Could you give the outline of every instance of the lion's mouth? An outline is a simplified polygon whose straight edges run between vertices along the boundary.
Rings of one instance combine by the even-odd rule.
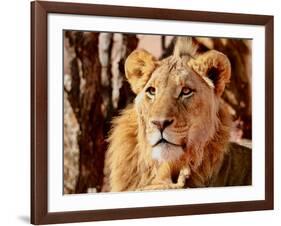
[[[152,146],[154,147],[160,144],[168,144],[176,146],[180,146],[180,147],[183,145],[173,143],[166,140],[167,139],[162,138],[154,145]]]
[[[184,153],[184,151],[183,146],[175,143],[173,143],[163,138],[159,139],[156,144],[152,146],[152,159],[156,160],[160,162],[167,161],[175,161],[179,159]]]

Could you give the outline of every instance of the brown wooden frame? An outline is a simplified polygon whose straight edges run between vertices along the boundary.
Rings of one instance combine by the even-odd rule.
[[[273,29],[273,16],[240,14],[193,11],[151,8],[128,7],[70,3],[37,1],[31,3],[31,223],[36,224],[42,224],[104,220],[168,216],[230,212],[242,211],[265,210],[273,209],[273,135]],[[260,25],[265,27],[265,106],[265,200],[220,203],[200,204],[169,206],[116,209],[62,212],[48,212],[48,192],[47,188],[48,180],[47,170],[48,140],[48,103],[47,82],[48,78],[47,69],[47,17],[48,13],[107,16],[131,18],[140,18],[185,21],[191,21],[221,23],[239,24]]]

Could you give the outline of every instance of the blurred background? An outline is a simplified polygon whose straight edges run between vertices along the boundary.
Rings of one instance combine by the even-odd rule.
[[[160,60],[172,54],[175,40],[175,36],[144,35],[71,31],[64,31],[64,38],[64,194],[100,192],[102,188],[104,156],[107,146],[106,140],[112,118],[129,103],[133,102],[134,96],[124,76],[124,63],[127,56],[135,49],[142,48],[147,50]],[[252,119],[251,98],[252,44],[251,40],[216,38],[194,37],[193,41],[199,46],[198,51],[203,52],[213,49],[220,51],[227,55],[232,65],[232,77],[222,97],[233,117],[234,123],[231,134],[231,140],[251,148],[252,130]]]

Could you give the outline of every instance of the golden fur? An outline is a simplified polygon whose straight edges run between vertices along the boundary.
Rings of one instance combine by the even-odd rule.
[[[244,172],[249,176],[244,180],[225,179],[231,177],[233,169],[239,170],[236,161],[227,165],[228,174],[222,175],[226,160],[230,161],[229,135],[231,123],[230,116],[223,104],[220,97],[226,84],[230,78],[230,63],[226,56],[219,52],[212,50],[201,55],[196,54],[196,47],[192,45],[191,39],[179,38],[173,55],[158,62],[150,53],[143,50],[135,50],[127,59],[125,65],[126,76],[133,90],[137,95],[134,104],[127,106],[120,115],[112,121],[112,129],[109,136],[109,147],[106,154],[104,173],[105,174],[104,191],[117,191],[163,189],[191,187],[237,185],[250,183],[249,175],[250,164],[246,164],[248,168]],[[247,162],[251,161],[247,157]]]

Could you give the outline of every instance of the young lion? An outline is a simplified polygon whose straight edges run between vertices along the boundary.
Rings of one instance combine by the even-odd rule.
[[[115,191],[165,189],[192,187],[243,185],[251,184],[251,150],[229,142],[231,119],[229,114],[221,99],[222,94],[231,74],[231,66],[227,57],[218,51],[212,50],[200,55],[196,51],[191,38],[178,38],[173,55],[160,61],[156,60],[151,54],[144,50],[135,50],[127,59],[125,63],[126,76],[136,96],[134,103],[124,109],[120,116],[113,120],[109,140],[109,147],[106,153],[104,175],[105,173],[104,190]]]

